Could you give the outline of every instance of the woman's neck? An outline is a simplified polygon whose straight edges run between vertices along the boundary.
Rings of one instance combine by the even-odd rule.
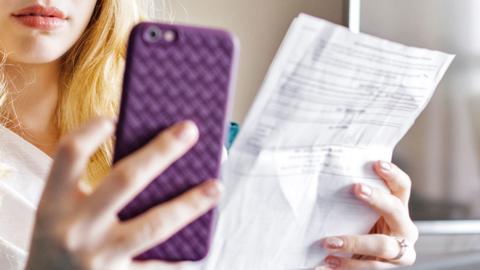
[[[56,124],[55,117],[58,97],[59,81],[59,61],[46,64],[8,64],[6,69],[7,85],[7,90],[11,99],[11,106],[7,106],[7,112],[10,117],[11,125],[8,127],[47,154],[52,155],[58,140],[58,128]]]

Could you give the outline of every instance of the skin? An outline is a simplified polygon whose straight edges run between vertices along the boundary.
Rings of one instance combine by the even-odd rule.
[[[59,65],[59,60],[74,44],[85,30],[95,7],[96,0],[72,0],[68,1],[0,0],[0,50],[8,55],[6,72],[9,83],[8,88],[14,100],[15,109],[9,107],[11,115],[15,115],[14,123],[9,128],[18,133],[27,140],[49,155],[53,155],[58,139],[58,132],[53,120],[58,97]],[[62,27],[53,31],[43,31],[27,27],[19,23],[10,14],[37,3],[54,6],[61,10],[68,16],[67,23]]]
[[[159,262],[147,263],[133,263],[130,258],[138,253],[163,241],[190,222],[213,207],[220,198],[221,188],[216,181],[208,181],[171,201],[156,207],[143,215],[125,223],[119,223],[115,215],[120,208],[146,186],[150,180],[160,173],[193,146],[198,138],[198,131],[192,122],[182,122],[161,133],[154,141],[117,164],[95,192],[89,195],[82,193],[77,184],[84,171],[88,159],[101,143],[111,136],[114,129],[113,121],[106,119],[97,119],[60,140],[52,117],[58,100],[59,60],[78,39],[85,30],[94,8],[96,0],[54,0],[50,1],[18,0],[0,0],[0,50],[8,53],[6,74],[8,79],[7,89],[14,97],[11,114],[16,116],[11,129],[55,159],[38,209],[28,262],[27,269],[116,269],[170,269],[178,266]],[[408,176],[392,164],[376,162],[373,169],[385,182],[392,192],[388,193],[357,184],[351,187],[358,198],[371,206],[381,217],[369,235],[337,236],[322,240],[329,253],[325,264],[317,269],[378,269],[411,264],[416,259],[413,246],[419,234],[408,214],[408,202],[411,184]],[[61,9],[68,17],[67,23],[60,29],[53,31],[40,31],[23,26],[11,17],[11,13],[36,3],[47,4]],[[400,251],[396,238],[408,240],[410,245],[402,259],[391,261]],[[355,254],[352,258],[337,257],[341,253]],[[342,244],[334,247],[330,243],[339,243],[339,238]],[[382,167],[391,168],[385,171]]]
[[[361,184],[355,184],[352,186],[353,192],[358,199],[366,203],[376,211],[381,217],[368,235],[350,235],[334,236],[324,239],[323,244],[330,255],[326,257],[324,266],[320,266],[315,270],[328,269],[386,269],[398,266],[404,266],[414,264],[416,257],[416,253],[413,247],[419,236],[418,229],[410,218],[408,208],[408,202],[410,197],[411,187],[411,181],[407,174],[393,164],[382,161],[378,161],[373,165],[373,169],[391,191],[390,193]],[[392,260],[400,253],[400,249],[397,239],[404,239],[409,246],[402,257],[397,260]],[[340,254],[354,254],[354,257],[349,257],[337,256]]]
[[[164,263],[134,263],[130,259],[140,252],[161,242],[215,205],[222,190],[217,182],[210,180],[175,199],[159,206],[128,222],[119,224],[115,214],[154,178],[195,144],[198,137],[198,130],[192,122],[179,123],[161,134],[151,143],[116,165],[97,190],[91,195],[84,194],[77,185],[90,156],[102,142],[112,135],[114,125],[111,120],[98,119],[60,140],[52,117],[58,100],[59,60],[81,36],[90,20],[96,1],[92,0],[49,1],[17,0],[0,0],[0,50],[7,53],[7,90],[14,97],[10,113],[15,116],[11,129],[52,157],[54,161],[46,187],[38,208],[28,261],[27,269],[43,270],[62,269],[172,269],[178,266]],[[63,27],[54,31],[42,31],[30,28],[18,23],[10,14],[37,3],[51,5],[60,9],[69,17]]]
[[[87,161],[101,143],[111,136],[114,130],[114,122],[100,118],[62,139],[43,195],[37,213],[37,217],[27,266],[26,270],[97,269],[133,270],[148,269],[175,269],[178,265],[157,262],[141,263],[133,262],[131,258],[143,251],[167,239],[176,232],[213,207],[219,199],[221,191],[217,181],[207,181],[175,199],[155,207],[135,219],[120,223],[115,214],[154,178],[192,147],[198,138],[198,131],[192,122],[182,122],[168,129],[143,148],[116,164],[97,190],[92,194],[87,196],[81,192],[77,184],[83,174]]]

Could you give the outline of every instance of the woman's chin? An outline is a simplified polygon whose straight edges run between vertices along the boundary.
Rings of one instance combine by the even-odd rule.
[[[7,60],[9,63],[26,64],[45,64],[54,62],[61,58],[61,56],[66,53],[63,50],[59,51],[53,50],[52,48],[48,49],[44,48],[33,48],[31,47],[27,50],[17,50],[13,51],[5,50],[7,53]]]

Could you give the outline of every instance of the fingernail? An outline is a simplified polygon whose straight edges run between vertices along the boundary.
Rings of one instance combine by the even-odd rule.
[[[327,257],[325,260],[326,263],[328,267],[335,269],[335,268],[339,268],[341,264],[341,262],[339,258],[335,257]]]
[[[344,243],[343,239],[336,237],[330,237],[326,239],[326,242],[327,248],[334,249],[342,248],[344,244]]]
[[[382,171],[386,172],[390,172],[392,168],[392,166],[389,162],[381,161],[380,160],[380,164],[379,164]]]
[[[205,184],[205,185],[203,188],[203,193],[208,197],[213,198],[217,198],[221,196],[222,190],[221,184],[216,180],[212,180]]]
[[[370,197],[372,193],[372,189],[368,186],[363,184],[360,185],[360,190],[359,190],[362,196],[366,198]]]
[[[176,127],[175,128],[173,132],[177,139],[184,142],[189,142],[193,140],[197,135],[198,134],[198,130],[194,122],[190,121],[185,121],[181,123]]]

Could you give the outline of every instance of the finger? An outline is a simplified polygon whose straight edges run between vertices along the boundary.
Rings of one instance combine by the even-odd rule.
[[[117,232],[110,245],[116,247],[117,251],[129,255],[135,255],[164,241],[181,229],[212,208],[218,202],[221,192],[220,184],[215,179],[204,183],[196,187],[174,199],[151,209],[144,214],[136,218],[126,222],[120,223],[116,226]]]
[[[411,181],[409,176],[395,165],[391,163],[384,161],[376,161],[373,166],[375,171],[384,181],[391,191],[393,195],[397,197],[407,206],[410,197],[411,187]]]
[[[385,260],[391,260],[397,257],[401,250],[401,248],[396,238],[382,234],[372,234],[368,235],[361,235],[339,236],[326,238],[323,242],[324,247],[331,253],[344,253],[381,258]],[[405,253],[401,258],[403,263],[410,262],[409,254]],[[400,261],[396,262],[400,264]]]
[[[394,235],[405,237],[414,242],[418,239],[418,230],[410,218],[407,208],[399,198],[383,191],[364,184],[354,184],[354,194],[361,200],[367,203],[375,211],[381,216],[382,216]]]
[[[185,121],[175,125],[163,132],[143,148],[121,160],[116,164],[105,180],[90,197],[85,206],[86,212],[95,217],[106,217],[115,218],[116,213],[146,187],[149,182],[192,147],[198,138],[198,130],[193,122],[189,121]]]
[[[398,267],[398,265],[386,262],[379,261],[375,260],[358,260],[349,258],[333,256],[326,256],[325,263],[328,269],[337,269],[341,270],[346,269],[363,269],[361,270],[370,269],[389,269],[393,268]]]
[[[68,199],[73,192],[76,192],[76,188],[79,180],[84,175],[85,169],[90,157],[106,139],[112,135],[114,130],[114,124],[112,120],[107,118],[99,118],[90,122],[79,129],[62,138],[59,144],[57,151],[50,173],[48,182],[45,188],[43,198],[46,199],[52,199],[58,201],[60,197]]]
[[[371,235],[357,235],[345,236],[329,237],[324,240],[324,247],[331,252],[340,252],[368,256],[372,256],[387,259],[395,258],[399,252],[399,246],[395,238],[381,234],[373,234]]]

